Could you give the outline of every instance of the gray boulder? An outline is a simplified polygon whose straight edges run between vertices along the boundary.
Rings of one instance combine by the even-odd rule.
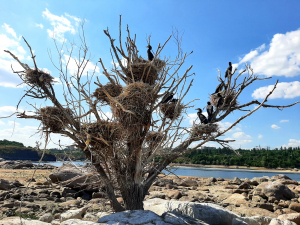
[[[256,188],[253,193],[253,195],[258,195],[264,198],[267,198],[271,196],[275,197],[278,201],[282,199],[285,200],[289,200],[293,198],[295,198],[295,193],[293,192],[286,186],[285,185],[278,182],[264,182],[259,185]]]
[[[173,212],[189,216],[196,219],[203,221],[211,225],[231,225],[234,218],[239,218],[239,215],[236,214],[218,205],[209,203],[198,203],[183,201],[178,202],[176,201],[169,201],[155,198],[150,200],[144,201],[144,210],[150,210],[160,215],[166,212]]]
[[[164,222],[174,225],[180,225],[184,224],[195,225],[210,225],[200,220],[196,219],[193,218],[188,216],[173,212],[167,212],[163,214],[162,217],[164,220]]]

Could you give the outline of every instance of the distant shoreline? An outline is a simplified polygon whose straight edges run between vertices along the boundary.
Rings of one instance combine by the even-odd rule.
[[[214,165],[209,165],[191,164],[184,164],[172,163],[168,166],[175,167],[191,167],[207,169],[213,169],[230,170],[249,171],[269,172],[274,172],[281,173],[279,172],[286,173],[300,173],[300,171],[299,171],[292,169],[285,169],[287,168],[279,169],[271,169],[263,167],[255,167],[237,166],[232,166]]]

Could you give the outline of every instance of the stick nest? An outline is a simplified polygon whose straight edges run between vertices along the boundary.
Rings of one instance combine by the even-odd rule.
[[[123,92],[116,99],[122,106],[122,108],[119,104],[113,103],[111,105],[112,112],[114,116],[121,125],[126,128],[130,127],[132,128],[136,128],[136,126],[149,126],[151,119],[150,107],[154,97],[152,92],[152,88],[149,84],[141,82],[135,82],[124,87]],[[123,111],[128,109],[130,112]]]
[[[165,118],[168,118],[172,120],[173,119],[178,119],[181,114],[184,108],[184,105],[180,104],[178,105],[177,112],[175,112],[175,110],[177,103],[174,103],[170,102],[172,103],[168,103],[162,104],[160,106],[160,110],[163,114]]]
[[[94,92],[92,96],[97,98],[100,102],[106,103],[110,103],[110,101],[106,94],[104,93],[103,89],[104,88],[106,92],[112,97],[116,97],[120,95],[122,92],[123,88],[122,86],[117,84],[107,83],[107,84],[103,86],[103,88],[97,88]]]
[[[64,126],[65,126],[63,123],[66,119],[65,115],[63,113],[58,107],[52,106],[46,106],[48,107],[41,108],[39,111],[40,117],[41,115],[41,119],[43,126],[43,130],[48,130],[56,132],[63,130]],[[71,116],[72,116],[72,110],[68,108],[64,110]]]
[[[210,134],[215,133],[219,131],[219,125],[216,123],[210,123],[206,124],[194,125],[191,130],[192,134],[196,136],[203,136],[204,134],[208,135],[212,135]]]
[[[227,110],[231,102],[234,98],[236,93],[234,92],[236,91],[231,91],[226,93],[223,91],[218,93],[223,97],[225,101],[223,105],[220,107],[218,108],[221,110]],[[212,105],[216,107],[218,102],[219,98],[216,94],[210,96],[210,101]],[[238,105],[238,101],[235,99],[231,107],[236,107]]]
[[[53,77],[49,74],[41,70],[29,70],[24,77],[24,82],[28,84],[33,85],[33,86],[38,85],[40,86],[44,84],[47,85],[53,84],[54,82],[54,77]]]
[[[129,63],[127,67],[128,71],[126,75],[128,81],[133,82],[132,79],[132,73],[133,75],[134,81],[137,82],[141,81],[145,83],[147,83],[151,85],[155,84],[156,80],[158,80],[160,72],[166,65],[165,61],[159,59],[155,59],[152,61],[145,60],[141,58],[140,58],[130,65],[132,66],[130,68]]]
[[[146,144],[148,145],[150,149],[153,149],[157,147],[161,141],[165,140],[164,134],[161,132],[150,131],[146,136],[145,141],[146,139]]]
[[[102,120],[101,122],[90,123],[84,125],[84,129],[86,129],[86,132],[91,135],[91,140],[90,145],[92,146],[92,150],[96,150],[97,148],[97,151],[111,148],[115,142],[116,143],[121,140],[122,133],[121,129],[118,123],[114,122],[111,122]]]

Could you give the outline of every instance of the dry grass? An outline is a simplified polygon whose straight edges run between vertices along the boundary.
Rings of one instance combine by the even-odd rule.
[[[221,92],[219,92],[222,97],[223,97],[225,101],[223,105],[218,109],[223,110],[227,110],[227,109],[229,106],[232,100],[233,100],[236,93],[234,91],[230,91],[229,94],[227,91],[226,95],[224,91]],[[218,94],[214,94],[210,96],[210,101],[212,105],[216,107],[219,99],[220,98],[216,95]],[[231,107],[236,107],[238,104],[239,103],[235,99]]]
[[[118,102],[122,105],[125,110],[129,110],[130,112],[125,111],[117,104],[111,104],[112,113],[121,126],[127,129],[133,128],[134,130],[138,126],[147,126],[150,122],[151,119],[150,106],[154,98],[152,91],[152,87],[149,84],[141,82],[135,82],[124,87],[122,94],[116,98]]]
[[[19,169],[0,169],[0,179],[11,180],[17,180],[24,184],[25,180],[31,178],[34,172],[34,170],[33,169],[29,170]],[[44,176],[47,177],[50,175],[51,171],[52,170],[36,170],[35,176],[34,177],[37,182],[44,182],[46,181],[44,177]]]
[[[177,103],[167,103],[165,104],[161,104],[160,106],[160,110],[166,119],[167,118],[168,118],[172,120],[173,119],[178,119],[181,114],[184,108],[185,107],[181,104],[179,104],[176,113],[175,110]]]
[[[97,88],[94,92],[92,96],[97,98],[100,102],[106,103],[110,103],[110,101],[106,94],[104,93],[103,89],[104,88],[106,92],[112,97],[116,97],[120,95],[123,89],[121,85],[114,84],[110,83],[107,83],[107,84],[103,86],[103,88]]]
[[[150,149],[153,149],[157,147],[159,143],[165,139],[164,134],[161,132],[150,131],[146,136],[145,141],[146,139],[146,143]]]
[[[191,130],[192,134],[196,136],[203,136],[204,134],[208,135],[212,135],[211,134],[219,131],[219,125],[216,123],[210,123],[206,124],[194,125]]]
[[[64,126],[63,121],[64,123],[65,117],[63,113],[59,108],[52,106],[46,106],[48,107],[41,108],[39,111],[39,115],[40,115],[42,119],[41,119],[43,126],[43,130],[46,131],[48,130],[55,131],[55,132],[63,130]],[[72,115],[72,110],[70,109],[66,109],[66,112],[70,115]]]

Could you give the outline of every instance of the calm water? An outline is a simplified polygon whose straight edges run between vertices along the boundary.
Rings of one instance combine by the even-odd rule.
[[[284,174],[291,178],[292,179],[298,181],[300,181],[300,173],[286,172],[277,171],[275,172],[269,172],[250,170],[229,169],[211,168],[207,168],[187,167],[172,167],[175,168],[171,171],[175,174],[181,176],[205,177],[211,177],[229,179],[234,179],[235,177],[242,178],[247,178],[251,179],[254,177],[258,177],[267,176],[271,177],[277,174]],[[62,163],[64,162],[57,161],[59,162],[47,163],[45,164],[50,164],[59,167],[64,164]],[[77,165],[82,165],[86,163],[79,161],[78,162],[74,161],[73,163]],[[162,172],[164,172],[168,174],[167,170]]]

